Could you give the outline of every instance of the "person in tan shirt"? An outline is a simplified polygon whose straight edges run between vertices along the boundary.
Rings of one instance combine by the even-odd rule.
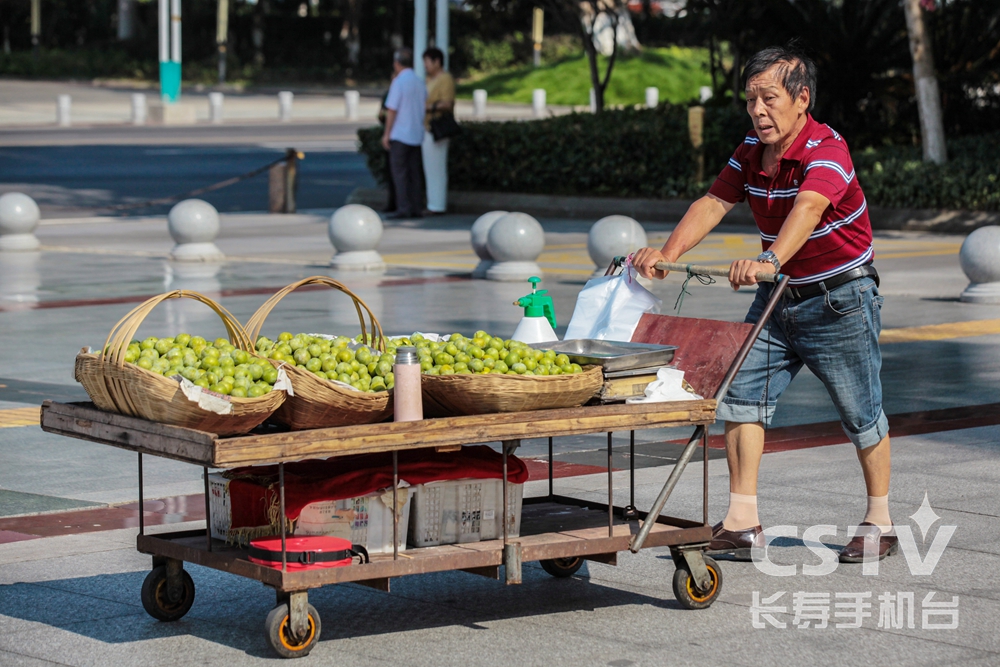
[[[435,141],[431,129],[431,121],[445,113],[453,113],[455,104],[455,81],[451,74],[443,70],[444,54],[440,49],[430,48],[424,52],[423,57],[427,76],[426,83],[428,92],[426,104],[425,131],[422,147],[423,166],[425,175],[428,213],[435,214],[445,213],[447,209],[447,187],[448,183],[447,162],[449,139]]]

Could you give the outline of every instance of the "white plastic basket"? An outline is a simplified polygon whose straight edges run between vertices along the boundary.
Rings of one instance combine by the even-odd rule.
[[[415,487],[413,502],[413,510],[410,514],[410,524],[409,537],[411,546],[420,547],[475,542],[502,538],[503,532],[503,482],[499,479],[464,479],[430,483]],[[519,536],[523,485],[508,483],[508,536]]]
[[[327,535],[344,538],[364,547],[371,553],[392,553],[393,522],[391,510],[392,494],[391,489],[386,493],[377,493],[366,496],[340,500],[315,502],[305,506],[302,510],[291,534],[298,535]],[[219,474],[209,474],[209,480],[211,533],[213,538],[229,540],[231,525],[231,502],[228,486],[229,480]],[[412,494],[412,489],[400,488],[398,492],[398,501],[401,505],[399,520],[399,538],[400,550],[404,550],[406,545]],[[271,531],[263,526],[258,532],[263,534]]]

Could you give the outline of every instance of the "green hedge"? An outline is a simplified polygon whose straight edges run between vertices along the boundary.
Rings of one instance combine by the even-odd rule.
[[[650,198],[689,198],[701,195],[744,137],[749,123],[744,111],[728,107],[706,109],[705,134],[705,182],[695,182],[693,153],[688,135],[686,108],[661,104],[657,109],[619,109],[596,115],[583,113],[526,122],[463,122],[463,134],[452,141],[449,153],[449,180],[451,189],[548,194]],[[856,170],[870,205],[893,207],[1000,210],[1000,133],[949,141],[950,162],[944,166],[922,163],[918,147],[888,147],[854,152]],[[359,130],[361,150],[373,175],[381,182],[387,155],[380,145],[381,127]]]

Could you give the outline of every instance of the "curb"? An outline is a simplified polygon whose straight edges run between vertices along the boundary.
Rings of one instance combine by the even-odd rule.
[[[667,200],[627,198],[570,196],[491,192],[450,191],[448,195],[450,213],[481,214],[491,210],[515,210],[535,216],[592,220],[615,214],[627,215],[640,221],[653,222],[678,222],[690,206],[691,200]],[[966,234],[980,227],[1000,224],[1000,212],[984,211],[917,209],[899,209],[871,206],[869,212],[873,229],[883,231],[917,231],[947,234]],[[349,195],[346,203],[363,204],[380,210],[385,207],[387,200],[386,191],[380,188],[364,188],[358,187]],[[744,203],[737,206],[727,215],[724,222],[728,224],[756,226],[748,206]]]

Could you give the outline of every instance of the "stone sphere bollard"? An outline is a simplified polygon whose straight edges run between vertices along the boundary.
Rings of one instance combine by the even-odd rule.
[[[214,242],[218,235],[220,228],[219,213],[210,203],[198,199],[188,199],[177,203],[168,213],[168,230],[176,244],[169,257],[177,261],[220,261],[224,259],[224,255]]]
[[[0,251],[28,251],[37,250],[40,244],[34,232],[38,225],[40,217],[40,211],[34,200],[27,195],[20,193],[8,193],[0,196]]]
[[[336,210],[331,217],[328,229],[328,235],[336,253],[329,262],[332,268],[343,270],[378,271],[385,269],[385,263],[376,249],[383,235],[383,224],[379,215],[372,209],[366,206],[357,204],[349,204]]]
[[[39,290],[41,283],[40,269],[39,264],[42,253],[38,251],[22,251],[18,252],[5,253],[0,261],[0,303],[3,311],[10,311],[29,310],[35,307],[39,301]]]
[[[489,231],[496,221],[508,213],[507,211],[490,211],[480,216],[473,224],[471,228],[471,245],[480,260],[472,273],[472,278],[485,279],[487,271],[494,263],[487,244]]]
[[[487,236],[487,247],[494,263],[487,271],[486,277],[490,280],[499,281],[523,281],[532,276],[542,276],[542,271],[536,261],[546,245],[542,226],[532,216],[518,212],[512,212],[504,215],[494,222]]]
[[[621,215],[612,215],[601,219],[594,224],[589,231],[587,247],[589,254],[596,267],[593,277],[603,276],[614,257],[627,255],[639,249],[648,245],[648,239],[643,227],[636,221],[629,217]]]
[[[962,269],[970,281],[969,286],[962,292],[960,300],[964,302],[991,304],[1000,304],[1000,226],[986,226],[973,231],[962,244],[960,252],[960,261]]]

